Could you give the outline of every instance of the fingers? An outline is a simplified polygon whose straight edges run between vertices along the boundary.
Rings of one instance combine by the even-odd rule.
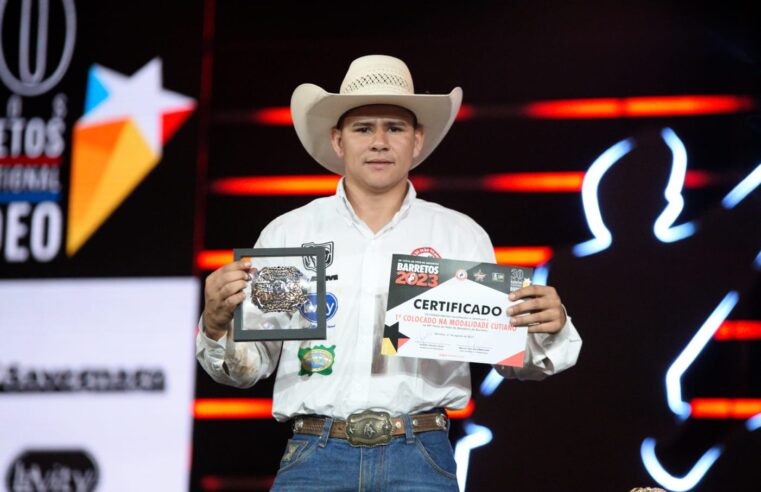
[[[512,292],[509,297],[512,301],[522,301],[515,304],[507,310],[507,314],[511,316],[510,323],[514,326],[527,326],[529,333],[556,333],[565,325],[565,312],[562,307],[561,301],[555,289],[549,286],[532,285]]]

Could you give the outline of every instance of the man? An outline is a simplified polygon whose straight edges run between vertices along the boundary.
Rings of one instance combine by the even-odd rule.
[[[274,391],[273,414],[278,421],[293,420],[294,436],[286,447],[273,490],[457,490],[454,458],[447,436],[448,422],[442,408],[464,408],[470,397],[469,365],[458,362],[382,356],[380,350],[392,254],[426,254],[469,261],[496,262],[489,236],[468,216],[416,198],[407,174],[433,151],[454,121],[463,95],[459,87],[447,95],[415,95],[409,70],[400,59],[376,55],[358,58],[351,65],[337,95],[305,83],[293,92],[291,108],[295,129],[306,150],[323,166],[343,177],[334,196],[319,199],[274,220],[263,230],[255,247],[298,247],[311,242],[333,248],[327,272],[333,279],[327,289],[340,305],[325,341],[234,343],[228,338],[234,309],[244,298],[242,291],[250,277],[250,264],[241,261],[224,266],[210,275],[206,281],[203,325],[197,339],[197,359],[217,382],[245,388],[270,375],[280,361]],[[510,298],[526,300],[513,307],[509,314],[514,325],[529,325],[530,337],[525,368],[497,368],[505,376],[537,380],[574,365],[582,343],[552,287],[531,286],[512,293]],[[362,447],[347,428],[385,418],[380,412],[389,413],[392,437],[387,444]]]

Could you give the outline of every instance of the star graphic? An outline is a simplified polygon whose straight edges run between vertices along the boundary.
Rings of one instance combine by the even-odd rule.
[[[400,337],[399,330],[399,323],[395,323],[390,326],[386,325],[384,328],[384,338],[388,338],[391,342],[394,348],[394,349],[398,349],[398,342]]]
[[[162,60],[155,57],[131,76],[127,76],[102,66],[94,65],[91,72],[91,82],[94,78],[97,91],[89,92],[86,104],[86,112],[77,124],[83,127],[128,119],[133,121],[150,149],[158,156],[162,154],[162,143],[167,140],[166,116],[182,112],[184,117],[194,109],[195,101],[191,98],[162,88]]]
[[[479,271],[475,272],[474,275],[474,279],[479,282],[483,282],[486,276],[485,272],[484,274],[479,268]]]

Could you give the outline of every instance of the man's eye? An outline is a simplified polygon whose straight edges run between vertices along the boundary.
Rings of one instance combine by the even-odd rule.
[[[369,133],[369,128],[365,127],[358,127],[357,129],[356,127],[356,132],[361,133]]]
[[[403,131],[403,128],[397,126],[393,126],[389,128],[389,131],[393,133],[398,133]]]

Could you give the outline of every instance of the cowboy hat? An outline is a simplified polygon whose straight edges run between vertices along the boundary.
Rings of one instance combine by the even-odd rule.
[[[352,62],[342,83],[338,94],[328,92],[313,84],[302,84],[294,90],[291,100],[291,113],[295,130],[301,142],[309,154],[328,170],[341,175],[345,173],[345,165],[332,148],[330,140],[331,131],[345,112],[357,107],[376,104],[396,105],[411,110],[425,130],[424,144],[418,157],[413,160],[411,168],[416,167],[437,147],[451,126],[459,110],[462,98],[462,89],[456,86],[448,95],[415,94],[412,80],[409,70],[403,61],[393,57],[382,55],[369,55],[358,58]]]

